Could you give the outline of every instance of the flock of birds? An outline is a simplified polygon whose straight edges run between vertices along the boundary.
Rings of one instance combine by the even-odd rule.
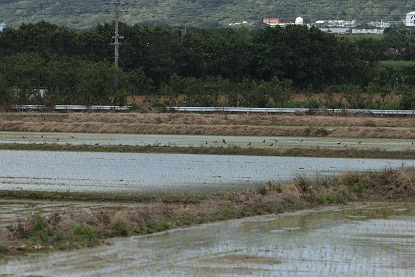
[[[28,137],[24,135],[23,136],[22,134],[22,138],[25,139]],[[76,136],[70,135],[70,136],[73,140],[75,137]],[[61,139],[58,137],[57,136],[56,141],[59,141]],[[45,138],[44,135],[39,136],[42,138]]]
[[[262,146],[260,142],[255,144],[255,145],[260,147],[263,146],[267,146],[271,147],[275,145],[277,145],[278,142],[281,142],[277,139],[263,139],[262,142]],[[222,145],[228,145],[226,140],[225,139],[221,139],[221,140],[222,141],[218,140],[213,141],[213,144],[216,145],[221,142],[224,144]],[[348,145],[343,143],[341,141],[337,142],[333,142],[338,145],[342,145],[343,147],[347,147]],[[254,142],[250,142],[245,145],[249,148],[252,148],[253,144],[252,143]],[[306,140],[304,139],[299,139],[296,141],[300,142],[304,142]],[[207,140],[205,143],[205,147],[206,146],[210,144]],[[358,141],[355,143],[360,144],[364,143],[362,142],[364,141]],[[291,140],[288,142],[292,142]],[[413,142],[412,145],[414,144]]]
[[[249,142],[245,145],[249,148],[252,148],[253,146],[258,147],[262,147],[266,146],[270,147],[277,146],[279,142],[284,143],[288,143],[292,144],[294,142],[307,142],[306,139],[301,138],[301,139],[294,140],[290,139],[282,141],[281,141],[277,139],[263,139],[261,144],[261,141],[253,142]],[[327,142],[328,145],[332,143],[334,144],[332,145],[339,145],[337,146],[347,147],[352,144],[357,145],[365,144],[363,140],[358,140],[360,141],[353,141],[345,142],[339,141],[335,142]],[[213,145],[217,145],[221,143],[221,141],[223,145],[228,145],[228,147],[232,147],[231,146],[225,139],[221,139],[221,140],[222,141],[218,140],[213,141]],[[212,146],[212,143],[209,143],[207,140],[204,145],[205,146]],[[239,144],[233,145],[234,146],[241,146],[240,142]],[[411,141],[411,145],[414,145],[415,143]]]
[[[252,142],[248,142],[245,146],[249,148],[256,147],[272,147],[278,145],[279,142],[287,142],[291,143],[296,141],[299,142],[305,142],[305,139],[301,138],[296,140],[291,140],[281,141],[277,139],[263,139],[262,141]],[[199,146],[204,147],[208,147],[221,145],[224,146],[233,147],[237,146],[240,147],[243,145],[240,143],[233,144],[229,143],[226,139],[222,138],[222,139],[211,141],[207,141],[203,144]],[[54,138],[49,136],[50,137],[44,137],[44,135],[39,136],[43,139],[46,144],[46,138],[49,142],[54,140],[59,141],[62,139],[64,141],[68,141],[68,138],[73,139],[77,138],[73,135],[69,135],[68,137],[62,137],[64,136]],[[361,140],[359,141],[347,143],[340,141],[332,143],[343,147],[347,147],[351,143],[360,145],[364,142]],[[177,145],[169,142],[165,145],[159,142],[153,144],[145,144],[145,146],[174,146]],[[27,139],[27,135],[21,135],[22,139]],[[99,143],[95,143],[96,146],[100,145]],[[414,146],[414,141],[410,143]]]
[[[39,137],[43,139],[43,143],[45,144],[49,142],[49,143],[54,141],[58,142],[62,140],[68,142],[69,137],[51,137],[47,137],[43,135],[39,135],[41,136]],[[73,135],[70,135],[71,140],[77,138]],[[27,139],[27,136],[23,135],[22,134],[22,139]],[[97,143],[94,143],[95,146],[99,146],[101,144]]]

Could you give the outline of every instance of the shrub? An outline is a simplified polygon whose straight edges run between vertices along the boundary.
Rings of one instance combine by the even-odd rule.
[[[76,226],[69,231],[69,235],[72,241],[76,241],[76,244],[80,246],[84,246],[91,247],[99,244],[100,240],[99,240],[97,231],[93,228],[86,225],[82,222]]]
[[[9,253],[10,252],[9,247],[1,243],[0,244],[0,256],[2,256]]]
[[[323,195],[318,197],[317,199],[318,203],[323,204],[327,204],[344,203],[344,200],[342,196],[337,194],[326,194],[328,195]]]
[[[113,235],[118,236],[128,236],[130,232],[130,231],[126,225],[124,223],[120,222],[116,222],[113,227],[114,228],[114,232]]]

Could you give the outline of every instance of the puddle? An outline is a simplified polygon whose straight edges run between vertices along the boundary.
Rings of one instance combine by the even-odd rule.
[[[284,214],[255,217],[203,225],[144,236],[107,240],[112,245],[78,251],[43,254],[32,254],[2,263],[0,267],[3,276],[110,276],[114,275],[123,276],[366,276],[415,276],[415,204],[376,203],[368,204],[361,203],[320,210],[310,210]]]

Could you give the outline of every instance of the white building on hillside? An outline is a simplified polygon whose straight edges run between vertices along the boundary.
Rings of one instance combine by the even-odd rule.
[[[408,13],[406,15],[405,25],[410,27],[414,27],[415,25],[415,11]]]
[[[6,24],[4,23],[0,23],[0,31],[4,31],[3,30],[6,26]]]
[[[298,17],[295,19],[295,23],[296,25],[300,25],[304,24],[304,21],[302,17]]]

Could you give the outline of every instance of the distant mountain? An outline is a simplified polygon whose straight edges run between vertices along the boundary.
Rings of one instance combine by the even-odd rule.
[[[244,22],[249,25],[256,25],[261,23],[264,17],[276,17],[281,18],[282,22],[294,22],[295,18],[299,16],[303,18],[305,23],[311,23],[320,20],[350,20],[354,19],[363,23],[370,21],[399,21],[403,19],[406,13],[415,10],[415,5],[413,1],[399,0],[350,0],[346,1],[334,0],[313,0],[309,1],[293,0],[162,0],[123,0],[121,6],[120,20],[129,24],[176,26],[187,26],[209,28],[214,28],[228,25],[232,23],[240,23]],[[64,25],[73,29],[86,29],[94,27],[98,24],[112,21],[114,17],[114,5],[108,4],[117,0],[32,0],[28,1],[14,0],[1,0],[0,5],[0,21],[11,27],[17,28],[23,23],[36,22],[43,20],[59,25]]]

